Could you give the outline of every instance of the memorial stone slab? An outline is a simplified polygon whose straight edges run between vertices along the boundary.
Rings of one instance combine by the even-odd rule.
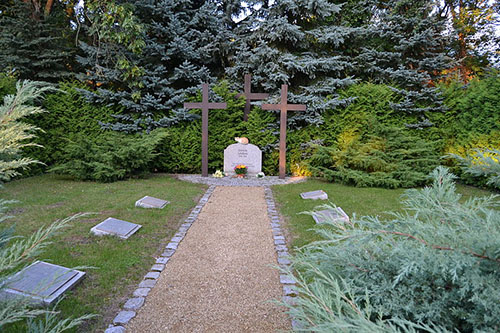
[[[343,222],[349,222],[349,218],[347,214],[339,207],[334,208],[336,209],[329,209],[313,212],[312,216],[313,216],[314,221],[318,224],[322,224],[328,222],[342,221]]]
[[[46,305],[50,306],[63,294],[74,286],[84,277],[85,273],[83,272],[40,261],[36,262],[17,273],[6,281],[4,287],[0,292],[0,298],[26,297],[36,304]]]
[[[262,151],[256,146],[252,144],[243,144],[237,143],[228,146],[224,151],[224,172],[230,175],[234,175],[235,173],[234,169],[237,165],[242,164],[247,166],[247,175],[255,175],[262,171]]]
[[[108,218],[102,222],[92,228],[91,227],[91,232],[99,236],[106,235],[110,235],[117,236],[123,239],[127,239],[140,229],[142,226],[137,224],[113,218]]]
[[[136,207],[149,208],[153,208],[162,209],[171,202],[153,197],[147,196],[144,197],[136,201],[135,205]]]
[[[327,193],[322,190],[316,190],[318,191],[305,192],[300,194],[300,196],[303,198],[301,199],[323,200],[327,200],[328,198],[328,197]]]

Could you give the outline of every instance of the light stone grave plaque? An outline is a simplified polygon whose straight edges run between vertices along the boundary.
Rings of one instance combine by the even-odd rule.
[[[301,199],[323,200],[327,200],[328,198],[328,197],[327,193],[322,190],[316,190],[318,191],[305,192],[300,194],[300,196],[303,198]]]
[[[52,305],[59,297],[78,283],[84,277],[85,273],[83,272],[40,261],[36,262],[17,273],[5,282],[5,286],[0,293],[0,298],[26,297],[36,304],[45,305]]]
[[[256,145],[250,144],[243,144],[237,143],[228,146],[224,151],[224,173],[228,173],[230,175],[234,175],[235,173],[234,169],[237,165],[242,164],[247,166],[247,175],[255,175],[262,171],[262,152]]]
[[[136,201],[135,205],[136,207],[149,208],[155,208],[162,209],[171,202],[164,200],[148,196],[146,196]]]
[[[143,226],[113,218],[108,218],[92,228],[91,232],[98,236],[107,235],[112,235],[117,236],[123,239],[127,239],[141,228]]]
[[[318,224],[322,224],[328,222],[326,221],[332,222],[336,221],[349,222],[349,218],[347,214],[339,207],[334,208],[336,209],[329,209],[313,212],[312,216],[313,216],[314,221]]]

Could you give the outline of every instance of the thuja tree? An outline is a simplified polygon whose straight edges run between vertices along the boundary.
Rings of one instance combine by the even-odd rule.
[[[406,211],[394,214],[392,219],[386,220],[379,217],[368,217],[354,218],[351,222],[329,221],[329,227],[318,230],[324,240],[308,245],[296,254],[293,265],[298,275],[300,296],[296,306],[290,308],[292,314],[301,326],[307,330],[326,332],[338,331],[361,332],[376,331],[391,332],[390,325],[411,322],[429,326],[424,330],[432,330],[432,323],[438,324],[443,330],[466,332],[497,332],[500,327],[500,309],[498,305],[500,276],[500,216],[498,196],[471,198],[464,202],[455,189],[454,176],[445,168],[439,167],[432,172],[433,183],[431,187],[408,190],[402,202]]]
[[[354,82],[352,76],[356,72],[351,58],[357,45],[363,42],[359,39],[362,30],[361,26],[370,19],[369,8],[360,6],[361,1],[350,1],[341,5],[341,2],[321,0],[303,0],[297,1],[277,0],[270,6],[263,6],[245,19],[237,29],[238,38],[233,44],[235,51],[230,67],[226,71],[233,81],[241,83],[245,73],[252,73],[255,85],[268,92],[279,94],[281,84],[290,84],[289,101],[307,104],[308,109],[307,113],[297,113],[291,117],[290,124],[302,119],[310,123],[321,123],[320,113],[327,109],[331,109],[345,104],[346,101],[338,97],[336,91]]]
[[[106,126],[118,131],[133,132],[168,126],[182,120],[191,119],[192,115],[181,106],[187,96],[196,94],[202,82],[213,83],[221,76],[225,61],[227,45],[230,41],[231,14],[238,12],[238,5],[230,6],[231,1],[220,7],[217,1],[182,1],[164,0],[162,1],[130,1],[125,5],[132,6],[134,16],[141,19],[144,30],[143,40],[144,45],[139,55],[135,57],[135,63],[138,67],[137,84],[132,88],[127,85],[130,80],[126,77],[119,78],[115,75],[103,75],[98,78],[101,86],[92,97],[95,101],[118,106],[123,110],[116,116],[117,121]],[[91,55],[96,46],[86,46],[84,50]],[[109,72],[103,69],[102,73]]]
[[[414,116],[414,128],[431,125],[425,113],[444,110],[442,98],[435,85],[440,78],[441,72],[449,66],[450,61],[445,55],[447,41],[443,33],[445,26],[445,18],[440,16],[438,11],[434,11],[434,1],[424,0],[415,1],[401,0],[383,0],[374,2],[372,21],[365,31],[365,38],[366,44],[356,58],[357,63],[366,78],[374,82],[391,84],[395,90],[403,97],[400,102],[392,104],[394,109]]]
[[[42,112],[42,108],[32,105],[36,100],[41,98],[44,93],[53,89],[40,83],[26,81],[17,83],[17,94],[7,95],[0,107],[0,182],[7,181],[19,174],[19,170],[37,161],[29,158],[22,158],[20,155],[22,147],[26,146],[26,140],[33,138],[36,127],[24,123],[20,121],[25,116]],[[48,227],[40,229],[31,235],[25,238],[12,235],[13,229],[0,228],[0,289],[5,287],[4,282],[11,277],[21,268],[35,258],[50,244],[49,238],[63,228],[67,226],[69,222],[79,216],[75,216],[58,221]],[[0,304],[0,330],[9,331],[9,325],[17,322],[27,321],[29,332],[61,332],[77,326],[93,316],[85,316],[74,319],[63,319],[57,318],[58,312],[54,309],[35,309],[24,299],[1,299]],[[0,222],[4,222],[7,218],[7,205],[11,202],[0,199]]]
[[[56,1],[50,10],[43,15],[35,11],[28,1],[14,1],[9,5],[0,7],[0,71],[14,73],[19,79],[33,79],[52,82],[73,76],[75,47],[73,40],[74,30],[70,29],[69,22],[71,17],[62,3]]]

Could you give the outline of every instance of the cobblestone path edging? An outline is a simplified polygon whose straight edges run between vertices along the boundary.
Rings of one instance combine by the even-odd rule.
[[[124,327],[131,319],[135,317],[137,312],[145,303],[145,299],[151,290],[155,285],[159,277],[161,272],[165,269],[166,265],[171,257],[176,251],[179,244],[183,239],[191,226],[196,220],[202,209],[208,201],[216,186],[212,185],[207,190],[181,226],[178,231],[167,245],[164,251],[139,284],[137,289],[133,292],[133,296],[127,300],[122,309],[113,320],[113,323],[106,329],[105,333],[117,333],[126,332]]]
[[[278,265],[282,268],[287,268],[292,262],[288,259],[289,254],[284,235],[282,231],[280,216],[276,208],[272,190],[269,186],[265,186],[265,198],[267,205],[267,210],[272,230],[274,243],[278,258]],[[280,282],[283,288],[283,301],[288,304],[294,304],[297,294],[295,288],[295,279],[287,274],[281,273],[280,276]],[[296,328],[298,326],[292,317],[292,328]]]

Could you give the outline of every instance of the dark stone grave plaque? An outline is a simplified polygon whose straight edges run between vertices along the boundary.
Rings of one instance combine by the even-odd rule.
[[[349,218],[347,214],[339,207],[334,208],[336,209],[329,209],[313,212],[312,216],[313,216],[314,221],[318,224],[322,224],[327,222],[328,221],[332,222],[336,221],[349,222]]]
[[[146,196],[136,201],[135,205],[136,207],[149,208],[155,208],[162,209],[171,202],[164,200],[148,196]]]
[[[91,230],[91,232],[98,236],[105,235],[112,235],[117,236],[123,239],[127,239],[141,228],[143,226],[113,218],[109,218],[95,226]]]
[[[328,197],[327,193],[322,190],[316,190],[318,191],[305,192],[300,194],[300,196],[303,198],[301,199],[306,199],[319,200],[317,199],[323,200],[327,200],[328,198]]]
[[[26,297],[36,304],[51,305],[64,293],[69,290],[84,277],[85,273],[83,272],[40,261],[36,262],[17,273],[5,282],[5,286],[1,291],[0,298]]]

